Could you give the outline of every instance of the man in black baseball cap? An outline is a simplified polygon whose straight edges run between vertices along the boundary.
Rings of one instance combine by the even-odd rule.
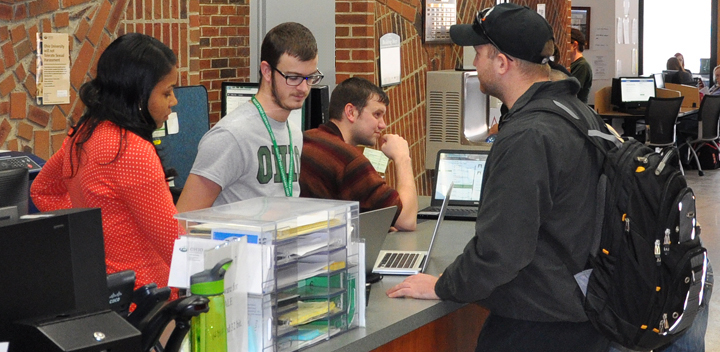
[[[543,17],[526,7],[505,3],[479,12],[473,24],[457,25],[450,29],[451,39],[459,45],[474,46],[476,53],[474,62],[482,92],[499,98],[510,110],[501,117],[499,132],[488,157],[482,180],[482,192],[474,236],[464,250],[439,278],[425,274],[414,275],[387,291],[388,296],[451,300],[461,302],[479,302],[491,311],[481,330],[476,351],[606,351],[609,343],[590,323],[584,311],[582,292],[573,275],[586,264],[594,237],[596,190],[601,168],[601,161],[592,145],[567,119],[554,112],[561,106],[579,120],[599,124],[594,115],[576,96],[580,84],[573,78],[550,82],[548,60],[554,50],[553,31]],[[537,109],[538,104],[549,109]]]

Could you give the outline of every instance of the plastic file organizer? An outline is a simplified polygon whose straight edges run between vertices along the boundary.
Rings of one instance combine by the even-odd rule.
[[[241,350],[240,346],[247,344],[249,351],[294,351],[330,338],[359,325],[359,310],[365,306],[358,303],[358,288],[364,281],[364,270],[358,270],[358,202],[297,198],[283,198],[262,197],[216,207],[179,214],[177,218],[185,221],[189,241],[209,241],[204,252],[191,244],[188,250],[198,256],[203,252],[204,267],[208,268],[224,258],[234,259],[225,276],[228,351]],[[191,275],[197,268],[188,270]]]

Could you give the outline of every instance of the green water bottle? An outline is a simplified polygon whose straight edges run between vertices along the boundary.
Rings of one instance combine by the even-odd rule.
[[[191,276],[190,288],[192,295],[201,295],[209,298],[209,308],[208,312],[192,318],[191,329],[191,348],[192,352],[227,352],[227,339],[224,290],[224,276],[232,261],[231,259],[223,259],[211,269],[200,272]]]

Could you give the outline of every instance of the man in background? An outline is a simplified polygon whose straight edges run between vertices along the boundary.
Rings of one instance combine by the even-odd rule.
[[[393,226],[402,231],[411,231],[416,229],[418,207],[417,194],[408,144],[404,138],[395,134],[381,134],[386,127],[384,119],[390,99],[383,90],[366,79],[354,77],[341,82],[333,91],[329,106],[329,122],[316,128],[305,132],[302,158],[302,169],[300,175],[301,197],[359,201],[361,212],[395,205],[399,206]],[[396,190],[389,186],[376,170],[358,146],[373,146],[379,141],[382,152],[391,160],[395,170]]]
[[[200,141],[196,158],[177,204],[178,211],[183,212],[225,204],[262,196],[299,196],[300,190],[298,180],[302,147],[302,132],[300,127],[287,120],[291,111],[302,107],[312,85],[320,83],[323,77],[317,67],[318,59],[316,40],[311,32],[300,23],[288,22],[279,25],[270,30],[264,38],[261,48],[260,66],[261,80],[258,93],[248,102],[240,106],[219,121]]]
[[[593,78],[592,69],[590,65],[584,57],[583,54],[586,44],[586,40],[582,32],[575,28],[571,28],[571,56],[573,60],[571,64],[571,75],[579,81],[581,86],[577,96],[583,102],[587,104]]]

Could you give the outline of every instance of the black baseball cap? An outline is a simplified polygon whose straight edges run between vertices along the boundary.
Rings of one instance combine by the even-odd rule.
[[[549,57],[541,55],[547,41],[554,40],[553,31],[548,22],[536,12],[525,6],[509,3],[504,3],[479,11],[473,24],[452,25],[449,32],[453,43],[463,46],[472,46],[488,44],[495,46],[498,50],[507,55],[527,61],[540,64],[548,62]]]

